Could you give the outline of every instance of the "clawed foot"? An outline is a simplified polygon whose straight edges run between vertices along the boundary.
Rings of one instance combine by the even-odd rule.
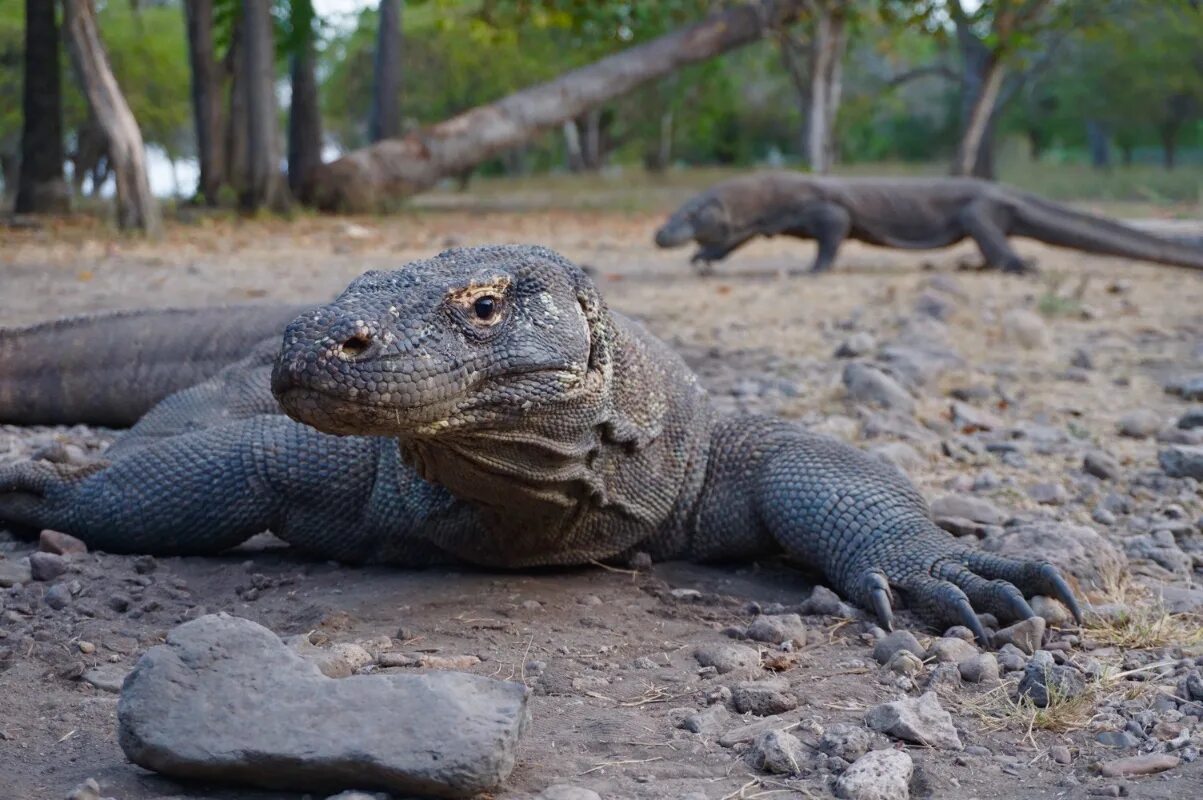
[[[108,461],[95,461],[84,465],[40,460],[20,463],[0,469],[0,525],[30,530],[63,527],[71,506],[72,495],[81,482],[110,466]]]
[[[982,645],[991,646],[991,639],[978,616],[978,612],[987,612],[1002,620],[1022,620],[1037,616],[1025,598],[1039,594],[1055,598],[1065,605],[1078,623],[1082,622],[1081,608],[1068,583],[1055,566],[1047,562],[1015,559],[966,548],[938,558],[924,571],[898,573],[891,579],[882,569],[872,568],[862,573],[859,588],[864,604],[871,609],[884,629],[892,630],[894,620],[891,588],[896,588],[921,615],[939,624],[961,624],[971,630]]]

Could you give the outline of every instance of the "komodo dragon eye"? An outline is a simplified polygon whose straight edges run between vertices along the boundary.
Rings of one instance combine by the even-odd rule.
[[[476,299],[473,304],[473,311],[478,320],[485,321],[491,321],[497,312],[498,305],[497,299],[493,296],[487,294]]]

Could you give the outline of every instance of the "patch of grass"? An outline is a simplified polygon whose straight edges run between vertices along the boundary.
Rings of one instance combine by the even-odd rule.
[[[1047,707],[1037,707],[1028,696],[1015,697],[1019,679],[1008,679],[995,688],[963,703],[963,709],[977,720],[984,730],[991,731],[1019,730],[1024,732],[1025,738],[1031,739],[1035,730],[1063,734],[1087,728],[1096,715],[1096,709],[1108,693],[1118,689],[1105,680],[1091,681],[1080,695],[1070,696],[1065,694],[1051,680],[1049,687],[1049,703]]]
[[[1161,597],[1146,589],[1133,585],[1123,576],[1116,576],[1109,583],[1102,597],[1103,604],[1119,607],[1115,612],[1103,615],[1088,610],[1084,622],[1083,635],[1100,643],[1124,649],[1150,649],[1168,647],[1196,648],[1203,645],[1203,615],[1188,613],[1170,613]]]

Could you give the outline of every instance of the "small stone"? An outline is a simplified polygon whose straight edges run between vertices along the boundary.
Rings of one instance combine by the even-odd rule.
[[[874,351],[877,345],[876,341],[872,335],[863,331],[854,334],[840,344],[834,354],[836,358],[854,358],[867,355]]]
[[[101,788],[98,782],[94,778],[89,778],[77,786],[66,796],[67,800],[113,800],[113,798],[104,798],[101,794]]]
[[[797,696],[790,692],[788,682],[782,679],[772,679],[768,680],[744,682],[732,688],[732,701],[737,713],[751,713],[757,716],[770,716],[794,709],[799,703]]]
[[[855,761],[871,749],[874,743],[874,736],[866,729],[858,725],[837,722],[830,725],[823,733],[816,748],[826,754],[840,758],[850,763]]]
[[[1084,471],[1100,479],[1110,481],[1119,479],[1122,475],[1122,469],[1117,459],[1107,452],[1100,450],[1093,450],[1086,453],[1083,462]]]
[[[347,790],[334,795],[329,796],[324,800],[390,800],[390,796],[382,793],[370,793],[357,790]]]
[[[1004,335],[1026,349],[1040,349],[1047,346],[1049,336],[1048,327],[1044,320],[1036,313],[1025,309],[1013,309],[1005,314],[1002,320]]]
[[[805,614],[815,615],[844,616],[847,611],[847,606],[834,591],[824,586],[820,585],[814,588],[809,596],[801,605],[801,611]]]
[[[1104,762],[1100,767],[1101,773],[1107,777],[1120,777],[1153,774],[1177,767],[1181,760],[1176,756],[1163,753],[1151,753],[1146,755],[1140,755]]]
[[[835,789],[836,796],[845,800],[907,800],[909,796],[909,785],[914,769],[912,758],[907,752],[896,750],[875,750],[860,757],[837,779]]]
[[[547,788],[537,795],[536,800],[601,800],[601,795],[591,790],[566,784],[557,784]]]
[[[1015,646],[1022,652],[1030,655],[1036,652],[1042,644],[1047,622],[1041,617],[1033,617],[1021,621],[995,632],[994,639],[996,645],[1011,644]]]
[[[877,642],[874,647],[872,654],[874,659],[880,664],[887,664],[898,650],[905,650],[922,659],[926,653],[912,632],[902,629],[892,632]]]
[[[979,649],[972,644],[960,638],[941,637],[934,641],[928,651],[926,658],[935,658],[938,663],[957,663],[975,656],[979,653]]]
[[[87,545],[78,538],[65,533],[47,529],[42,531],[39,536],[39,551],[63,556],[85,555],[88,551]]]
[[[1067,489],[1059,483],[1049,482],[1042,482],[1028,486],[1027,490],[1028,496],[1037,503],[1045,505],[1065,505],[1070,499]]]
[[[990,653],[979,653],[958,663],[957,666],[962,679],[970,683],[993,683],[999,680],[999,665],[995,656]]]
[[[1059,764],[1067,765],[1072,762],[1072,754],[1068,747],[1064,745],[1052,745],[1049,750],[1049,754],[1053,761]]]
[[[1045,708],[1052,704],[1079,696],[1085,691],[1085,680],[1077,670],[1067,666],[1049,665],[1035,659],[1027,665],[1018,687],[1019,697],[1028,697],[1036,707]]]
[[[888,670],[899,675],[914,676],[922,672],[924,666],[921,659],[908,650],[901,649],[894,652],[885,665]]]
[[[918,698],[908,698],[876,706],[868,711],[865,719],[870,728],[897,738],[942,749],[961,749],[962,745],[949,713],[941,707],[935,692],[927,692]]]
[[[753,742],[748,758],[757,768],[773,774],[800,775],[808,754],[802,742],[795,736],[787,732],[778,730],[770,730],[758,736]]]
[[[856,401],[910,414],[914,411],[915,401],[911,394],[892,378],[880,370],[862,362],[850,362],[844,369],[842,379],[850,398]]]
[[[951,404],[950,411],[953,424],[959,432],[967,434],[982,431],[994,431],[1005,427],[1005,422],[998,416],[988,411],[983,410],[964,402],[955,401]]]
[[[1140,740],[1131,733],[1125,730],[1119,731],[1105,731],[1096,735],[1096,740],[1105,746],[1120,749],[1132,749],[1140,746]]]
[[[120,692],[127,672],[122,668],[110,665],[106,665],[87,670],[82,676],[83,680],[99,690],[116,694]]]
[[[1159,451],[1159,464],[1167,476],[1175,478],[1193,478],[1197,480],[1203,480],[1203,445],[1175,445]]]
[[[790,642],[795,646],[802,646],[806,644],[807,631],[799,615],[795,614],[784,614],[782,615],[763,615],[754,620],[747,630],[747,638],[756,641],[778,644],[785,642]]]
[[[1072,355],[1070,361],[1070,366],[1080,369],[1087,370],[1091,370],[1095,368],[1094,359],[1090,352],[1082,348],[1077,348]]]
[[[963,495],[944,495],[934,499],[931,503],[932,516],[936,518],[949,517],[958,517],[970,520],[984,525],[997,526],[1003,525],[1007,520],[1009,515],[990,502],[982,498]]]
[[[459,672],[391,673],[331,679],[268,630],[252,622],[222,614],[201,616],[170,631],[165,644],[153,647],[144,654],[126,680],[118,707],[118,743],[133,763],[172,776],[301,791],[369,786],[398,794],[465,796],[498,789],[514,767],[518,740],[530,722],[524,685]]]
[[[0,558],[0,588],[7,588],[15,585],[31,583],[32,578],[31,569],[27,561],[12,561]]]
[[[88,641],[82,640],[78,642],[77,647],[82,654],[91,654],[95,652],[96,648],[95,644]]]
[[[33,580],[46,582],[51,581],[65,573],[67,569],[67,561],[64,557],[51,553],[38,551],[31,554],[29,558],[30,569]]]
[[[1163,424],[1161,417],[1158,413],[1150,409],[1138,409],[1122,415],[1117,422],[1117,430],[1120,435],[1137,438],[1144,438],[1154,436],[1161,428]]]
[[[131,604],[130,598],[121,594],[114,594],[108,598],[106,603],[109,608],[119,613],[125,613],[129,608]]]
[[[694,656],[701,667],[713,667],[719,675],[738,670],[751,670],[758,669],[760,664],[760,652],[747,646],[728,644],[704,644],[695,649]]]
[[[133,563],[135,571],[142,576],[154,572],[157,568],[157,561],[152,555],[140,555],[135,558]]]
[[[1203,427],[1203,407],[1197,407],[1190,409],[1180,416],[1176,424],[1179,429],[1188,430]]]
[[[725,728],[728,723],[730,714],[722,704],[715,704],[702,711],[689,715],[681,722],[680,727],[692,733],[699,734],[714,734]]]
[[[60,610],[69,605],[72,599],[72,594],[69,588],[66,584],[60,583],[50,587],[43,596],[43,602],[49,607],[54,610]]]

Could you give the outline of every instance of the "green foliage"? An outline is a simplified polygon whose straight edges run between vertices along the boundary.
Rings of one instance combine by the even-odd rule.
[[[0,152],[14,153],[18,150],[21,127],[23,54],[24,50],[24,0],[0,0]]]

